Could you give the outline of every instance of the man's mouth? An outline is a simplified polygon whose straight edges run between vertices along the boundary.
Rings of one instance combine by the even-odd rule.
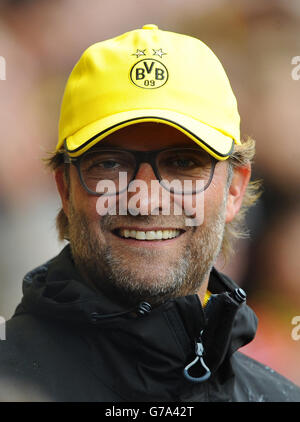
[[[142,231],[142,230],[120,228],[113,231],[118,236],[122,238],[131,238],[136,240],[149,241],[163,240],[172,239],[180,236],[184,230],[176,229],[146,230]]]

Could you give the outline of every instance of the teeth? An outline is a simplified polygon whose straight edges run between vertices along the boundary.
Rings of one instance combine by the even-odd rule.
[[[151,240],[156,239],[156,236],[155,231],[147,231],[146,233],[145,231],[145,236],[147,240]]]
[[[161,240],[163,236],[163,235],[162,231],[158,231],[154,233],[156,233],[156,239]]]
[[[119,233],[122,237],[129,238],[133,238],[139,240],[158,240],[175,238],[175,237],[179,236],[180,232],[180,230],[173,229],[169,230],[146,231],[140,231],[125,229],[120,229]]]
[[[163,232],[162,230],[162,235],[163,239],[168,239],[169,237],[169,230],[164,230]]]
[[[139,240],[144,240],[146,239],[146,235],[145,232],[141,231],[137,231],[136,234],[135,238]]]

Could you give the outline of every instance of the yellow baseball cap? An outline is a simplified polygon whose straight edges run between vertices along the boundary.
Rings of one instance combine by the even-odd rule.
[[[209,153],[219,160],[225,160],[233,151],[234,143],[240,144],[240,119],[237,107],[237,103],[224,69],[215,54],[202,42],[194,37],[161,30],[155,25],[149,24],[140,29],[131,31],[117,37],[94,44],[86,49],[72,71],[66,85],[61,108],[59,127],[59,139],[56,151],[66,150],[71,157],[79,156],[108,135],[124,127],[141,122],[158,122],[173,126],[184,133]]]

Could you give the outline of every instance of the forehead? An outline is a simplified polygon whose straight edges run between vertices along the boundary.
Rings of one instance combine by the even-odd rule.
[[[177,129],[169,125],[160,123],[150,122],[144,122],[131,125],[121,129],[109,135],[94,146],[98,147],[104,146],[103,147],[113,146],[122,147],[126,149],[145,150],[154,150],[167,147],[180,146],[185,146],[200,147],[187,136]]]

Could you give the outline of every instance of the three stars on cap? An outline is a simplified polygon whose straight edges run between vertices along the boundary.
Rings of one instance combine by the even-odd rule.
[[[156,55],[162,58],[162,56],[168,54],[165,52],[163,52],[162,48],[158,49],[152,49],[153,51],[153,55]],[[146,49],[142,50],[141,49],[137,49],[135,53],[131,54],[134,55],[138,58],[141,56],[146,56],[146,52],[145,54]]]

